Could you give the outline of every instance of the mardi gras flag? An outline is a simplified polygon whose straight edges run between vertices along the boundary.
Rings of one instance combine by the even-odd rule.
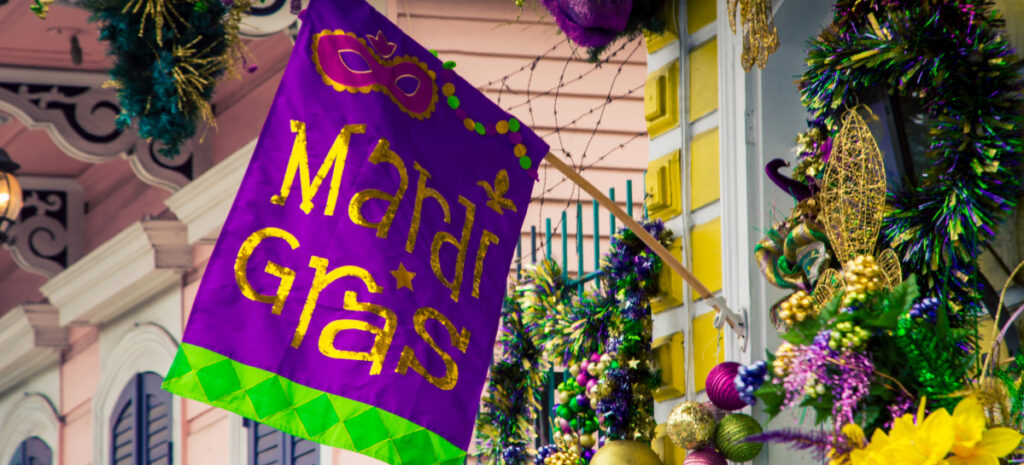
[[[505,284],[539,164],[549,149],[535,134],[497,106],[362,0],[312,0],[253,156],[204,275],[178,353],[163,385],[170,392],[217,406],[297,436],[371,456],[393,465],[463,463],[493,349]]]

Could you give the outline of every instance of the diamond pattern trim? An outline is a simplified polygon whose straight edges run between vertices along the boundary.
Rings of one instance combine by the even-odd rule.
[[[466,453],[438,435],[406,419],[376,407],[302,385],[270,372],[239,363],[207,349],[186,343],[181,345],[162,387],[170,392],[231,411],[291,434],[331,446],[354,451],[393,465],[452,465],[464,463]]]

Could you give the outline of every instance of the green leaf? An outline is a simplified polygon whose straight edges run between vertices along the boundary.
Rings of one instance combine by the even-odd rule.
[[[866,322],[867,325],[875,328],[891,330],[896,328],[900,316],[906,314],[913,305],[914,301],[918,296],[919,292],[915,277],[912,274],[908,279],[895,288],[891,292],[886,300],[886,306],[881,315]]]
[[[817,319],[805,319],[785,333],[781,335],[781,338],[793,344],[800,345],[808,345],[812,343],[814,338],[822,327],[822,323]]]
[[[878,421],[882,411],[882,406],[878,404],[869,404],[866,405],[858,411],[856,417],[861,420],[862,427],[863,426],[870,429],[871,426]]]
[[[785,398],[785,392],[782,384],[775,384],[769,379],[756,390],[754,394],[756,398],[760,399],[764,404],[764,411],[769,415],[769,419],[774,418],[780,411]]]
[[[822,309],[818,316],[818,320],[823,323],[826,323],[836,317],[839,310],[843,292],[840,292],[828,303]]]
[[[813,408],[815,412],[815,426],[819,426],[832,418],[832,412],[833,402],[829,401],[825,401],[825,398],[831,396],[821,396],[806,405]]]
[[[948,335],[950,331],[948,313],[948,302],[943,298],[939,306],[936,310],[936,336],[941,339],[945,339]]]

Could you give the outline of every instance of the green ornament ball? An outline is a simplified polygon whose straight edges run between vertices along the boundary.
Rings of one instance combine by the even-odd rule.
[[[574,418],[569,422],[570,424],[571,429],[576,430],[578,429],[579,423],[578,419],[576,418]]]
[[[577,413],[581,411],[583,409],[582,408],[579,404],[576,398],[574,396],[569,402],[569,407],[572,411]]]
[[[571,413],[568,408],[564,405],[560,405],[556,410],[556,413],[558,417],[568,420],[571,416]]]
[[[715,433],[714,443],[716,447],[730,462],[743,462],[750,461],[758,455],[762,448],[762,444],[757,442],[745,442],[744,440],[751,435],[760,434],[763,430],[760,424],[750,415],[739,413],[726,415],[719,423]]]

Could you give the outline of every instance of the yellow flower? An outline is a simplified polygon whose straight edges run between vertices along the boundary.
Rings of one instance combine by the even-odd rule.
[[[842,434],[846,437],[853,450],[859,449],[865,447],[866,441],[865,435],[861,427],[854,423],[848,423],[841,430]],[[850,452],[840,453],[834,448],[828,452],[827,457],[829,460],[828,465],[850,465]]]
[[[896,419],[889,435],[877,428],[867,446],[853,450],[850,455],[852,465],[879,465],[897,463],[904,465],[950,465],[946,458],[953,446],[954,436],[951,417],[947,411],[940,409],[927,416],[923,421],[925,401],[922,400],[916,419],[910,413]]]
[[[954,455],[949,460],[950,465],[999,465],[998,459],[1007,455],[1017,448],[1023,436],[1016,431],[1009,428],[999,427],[986,430],[986,422],[984,412],[976,397],[970,396],[961,400],[956,407],[952,418],[955,441],[952,451]]]

